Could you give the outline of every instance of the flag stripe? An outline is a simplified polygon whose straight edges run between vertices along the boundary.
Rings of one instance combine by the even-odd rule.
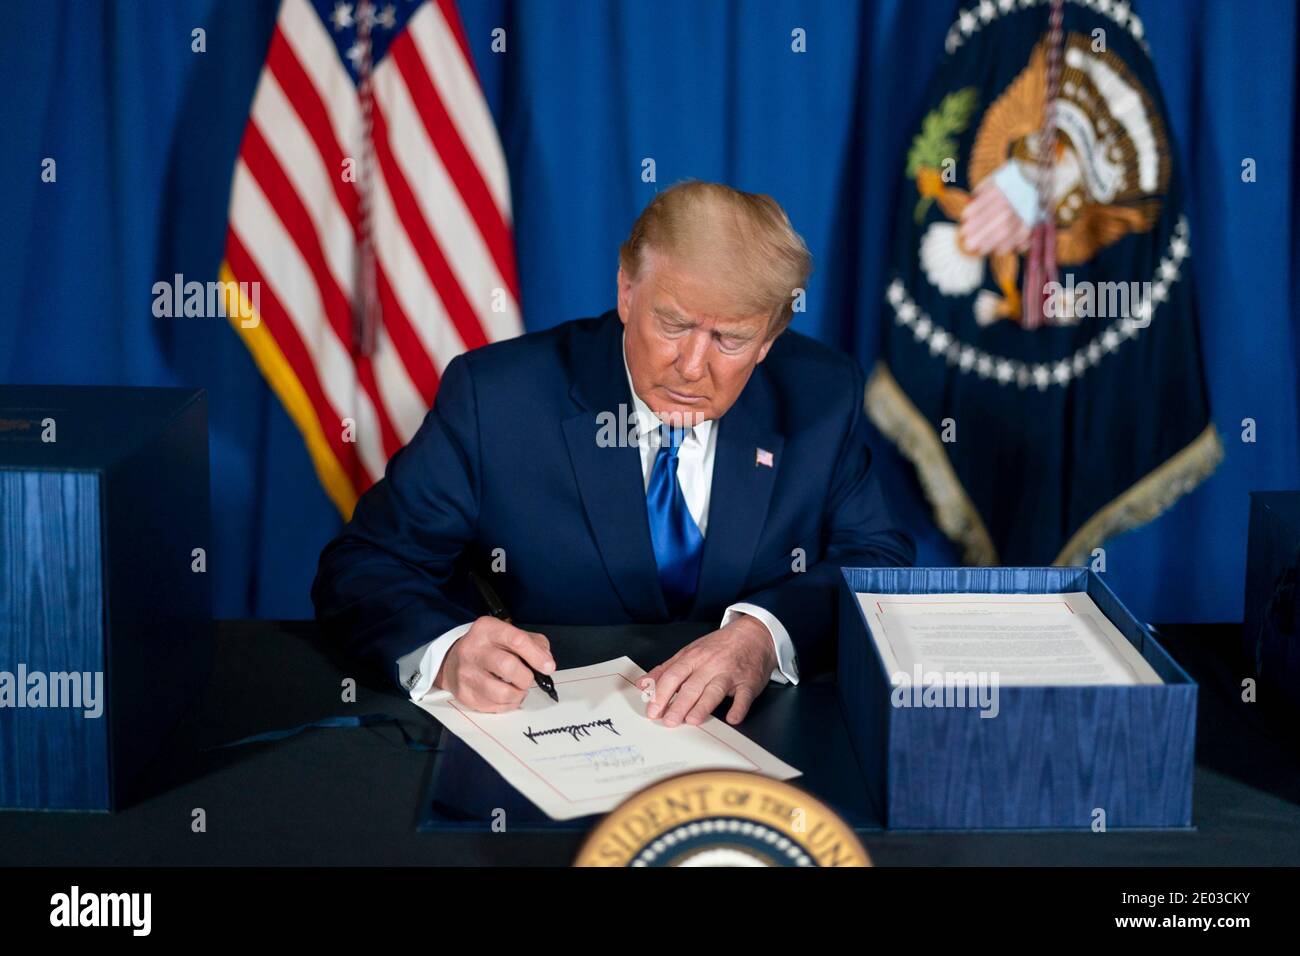
[[[474,75],[476,86],[478,82],[477,74],[474,70],[472,57],[462,22],[453,0],[437,0],[437,10],[447,30],[456,43],[462,58]]]
[[[251,172],[314,279],[323,312],[340,343],[346,346],[351,334],[351,312],[348,300],[334,279],[326,263],[319,237],[306,210],[284,171],[276,161],[257,124],[253,123],[248,126],[242,154]],[[358,378],[375,407],[385,454],[389,456],[402,446],[391,423],[392,416],[381,399],[369,361],[361,358],[356,363]]]
[[[350,226],[327,182],[327,173],[297,115],[268,71],[263,77],[263,86],[254,106],[253,122],[249,126],[250,135],[257,137],[246,146],[245,157],[259,182],[275,204],[280,190],[284,190],[293,206],[300,204],[311,223],[285,224],[311,266],[323,291],[331,325],[345,344],[351,338],[351,298],[355,264],[354,243]],[[384,448],[391,453],[411,438],[431,400],[437,377],[423,351],[395,354],[393,345],[382,328],[374,357],[375,387],[368,390],[385,411],[379,424],[391,423]],[[395,311],[385,319],[391,331],[406,324],[405,317]],[[275,190],[268,188],[268,177],[287,180]],[[294,209],[281,210],[281,218],[294,217]],[[413,339],[408,329],[402,338]]]
[[[512,296],[518,297],[509,227],[495,203],[479,169],[474,163],[449,118],[409,35],[405,35],[394,43],[389,56],[398,68],[410,91],[413,103],[427,134],[478,227],[503,279]]]
[[[355,365],[333,329],[319,318],[323,313],[320,292],[299,252],[242,159],[237,163],[233,197],[232,225],[262,279],[263,293],[273,292],[311,355],[331,406],[355,422],[358,451],[370,481],[382,473],[384,460],[378,425],[370,399],[357,386]]]
[[[419,362],[419,367],[413,379],[426,408],[432,405],[440,378],[421,342],[408,322],[389,324],[393,347],[409,362]],[[383,312],[386,317],[401,313],[401,308],[397,301],[386,273],[382,267],[377,272],[377,286]],[[424,409],[420,409],[415,425],[419,424],[418,419],[423,417]]]
[[[266,71],[254,103],[251,126],[267,132],[263,138],[274,154],[277,163],[292,184],[294,192],[307,210],[320,241],[331,275],[350,303],[355,275],[355,240],[353,226],[330,181],[332,177],[303,122],[270,71]]]
[[[386,276],[402,313],[412,318],[410,324],[418,335],[439,374],[454,356],[464,351],[465,346],[444,307],[414,249],[411,238],[401,227],[383,176],[377,176],[375,184],[373,202],[375,249],[380,271]]]
[[[411,191],[421,215],[473,310],[480,327],[491,333],[497,314],[491,309],[498,289],[511,312],[515,311],[514,298],[494,263],[478,229],[448,173],[427,138],[402,76],[387,64],[375,73],[375,93],[386,120],[387,146]]]
[[[412,7],[384,7],[366,32],[356,25],[357,5],[335,6],[329,19],[308,0],[282,0],[234,171],[223,277],[256,284],[258,324],[231,322],[303,435],[320,479],[344,516],[426,418],[446,365],[462,351],[518,334],[522,328],[512,237],[508,169],[453,0],[417,0]],[[357,85],[368,69],[374,97],[364,105]],[[374,278],[375,297],[362,310],[355,298]],[[370,67],[365,36],[373,37],[378,58]]]
[[[351,335],[351,318],[348,300],[326,264],[319,237],[298,195],[268,146],[257,124],[253,123],[247,128],[242,155],[244,162],[307,266],[312,272],[323,311],[340,342],[346,345]]]
[[[474,348],[486,343],[486,336],[474,315],[473,307],[445,259],[441,248],[433,236],[404,177],[390,152],[387,125],[382,111],[377,102],[373,110],[375,155],[380,173],[403,229],[410,238],[426,273],[453,322],[466,348]]]
[[[336,143],[345,155],[355,158],[360,155],[364,132],[359,97],[351,77],[339,56],[332,37],[307,0],[282,0],[280,22],[294,56],[324,109]]]
[[[386,409],[382,408],[378,399],[379,390],[375,378],[371,359],[364,357],[356,359],[357,378],[364,390],[364,394],[370,396],[374,404],[374,418],[379,427],[385,462],[400,449],[403,443],[399,438]],[[381,463],[375,475],[381,475],[385,469]]]
[[[377,330],[376,347],[371,359],[375,374],[375,380],[397,438],[399,448],[411,439],[423,418],[436,391],[437,377],[423,351],[409,352],[400,348],[390,334],[399,328],[409,329],[408,323],[390,321],[391,317],[386,313],[384,322]],[[420,374],[420,380],[413,379],[414,374]],[[431,381],[432,385],[422,385],[423,381]]]
[[[352,478],[346,473],[338,455],[330,448],[311,399],[257,309],[241,295],[241,309],[228,317],[232,328],[249,349],[256,364],[302,434],[315,470],[327,494],[341,513],[350,515],[355,505],[358,494]],[[221,267],[220,278],[223,283],[239,285],[228,258]]]
[[[258,295],[258,318],[270,329],[279,348],[309,399],[320,429],[330,449],[340,462],[354,487],[360,483],[362,473],[357,455],[344,444],[337,423],[343,419],[325,395],[317,375],[314,363],[272,291],[263,286]],[[261,283],[261,277],[233,228],[227,232],[226,258],[234,277],[240,282]]]
[[[331,186],[354,231],[359,223],[359,198],[352,180],[344,180],[345,155],[336,138],[325,108],[306,74],[286,42],[276,43],[275,39],[284,40],[278,29],[268,59],[268,68],[290,101],[312,139],[329,175]]]
[[[510,191],[506,161],[487,103],[481,94],[473,62],[463,44],[457,45],[446,18],[439,7],[432,5],[422,9],[412,18],[409,33],[449,115],[490,189],[502,218],[507,222],[511,221]],[[456,29],[460,27],[459,18],[454,17]]]

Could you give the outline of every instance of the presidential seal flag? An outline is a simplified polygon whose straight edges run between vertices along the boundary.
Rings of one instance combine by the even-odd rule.
[[[444,368],[461,351],[521,333],[507,167],[454,0],[386,3],[338,0],[282,0],[234,171],[222,279],[259,293],[232,313],[231,321],[303,436],[320,481],[345,518],[350,516],[358,496],[383,475],[388,459],[414,435],[433,401]]]
[[[1211,420],[1200,356],[1191,265],[1192,240],[1165,113],[1141,19],[1125,0],[983,0],[960,7],[946,37],[946,51],[903,165],[904,183],[885,298],[885,340],[866,392],[871,419],[913,462],[941,529],[960,546],[967,564],[1083,564],[1106,538],[1151,520],[1214,470],[1223,452]]]

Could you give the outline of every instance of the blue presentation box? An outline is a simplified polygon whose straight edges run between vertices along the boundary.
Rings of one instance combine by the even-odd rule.
[[[1064,829],[1185,828],[1191,826],[1197,686],[1096,575],[1086,568],[1036,568],[844,568],[838,644],[838,693],[867,787],[887,829]],[[977,707],[894,707],[890,680],[856,593],[932,594],[941,593],[1048,594],[1085,591],[1164,681],[1160,686],[999,686],[997,716],[981,717]]]
[[[206,685],[212,649],[208,551],[210,536],[206,398],[201,390],[78,386],[0,386],[0,808],[114,811],[142,795],[150,762],[157,758],[171,729]]]

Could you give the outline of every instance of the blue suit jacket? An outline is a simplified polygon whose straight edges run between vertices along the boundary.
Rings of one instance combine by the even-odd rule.
[[[622,325],[614,311],[460,354],[446,368],[434,406],[411,442],[391,459],[385,477],[361,497],[351,521],[322,553],[312,595],[322,627],[360,657],[396,676],[396,659],[485,611],[465,577],[469,567],[487,570],[497,548],[506,572],[489,576],[516,620],[532,625],[654,623],[670,620],[660,586],[648,526],[642,469],[636,444],[599,442],[602,426],[631,417],[633,406],[622,355]],[[910,565],[915,555],[911,539],[894,526],[882,499],[863,434],[863,376],[855,361],[800,334],[788,330],[779,337],[730,410],[719,420],[708,525],[696,598],[688,619],[718,622],[728,605],[743,600],[770,610],[791,634],[803,675],[833,664],[840,566]],[[756,464],[757,449],[773,453],[774,468]],[[806,570],[795,573],[795,548],[804,549]]]

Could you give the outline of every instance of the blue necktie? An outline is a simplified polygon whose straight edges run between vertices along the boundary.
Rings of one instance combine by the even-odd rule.
[[[677,475],[678,455],[685,431],[664,425],[660,429],[661,443],[653,465],[647,489],[647,511],[659,578],[670,613],[676,618],[684,616],[689,609],[696,590],[703,545],[703,536],[689,511]]]

